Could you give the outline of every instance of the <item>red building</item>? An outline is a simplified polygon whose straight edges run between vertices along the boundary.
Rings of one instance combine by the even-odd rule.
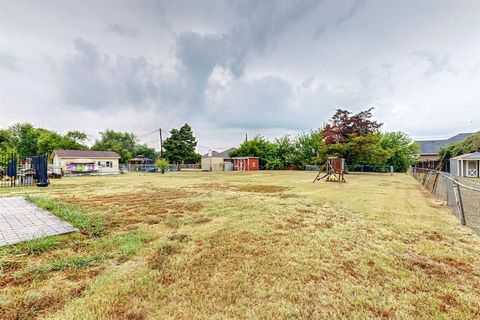
[[[232,157],[234,164],[234,171],[254,171],[259,170],[259,158],[257,157],[234,157],[233,159]]]

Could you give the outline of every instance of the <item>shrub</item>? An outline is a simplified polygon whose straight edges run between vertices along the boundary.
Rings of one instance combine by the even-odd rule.
[[[156,167],[160,170],[162,174],[164,174],[169,165],[169,163],[165,160],[161,159],[156,162]]]

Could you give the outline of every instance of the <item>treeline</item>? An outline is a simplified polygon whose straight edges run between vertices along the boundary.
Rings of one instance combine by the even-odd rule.
[[[145,144],[138,143],[135,134],[131,133],[113,131],[108,129],[100,133],[100,138],[89,148],[86,143],[88,139],[86,133],[76,130],[61,134],[54,131],[36,127],[29,123],[17,123],[6,129],[0,129],[0,151],[6,152],[11,151],[18,153],[19,157],[24,158],[34,155],[45,154],[49,154],[55,149],[88,150],[102,150],[115,151],[121,156],[120,163],[127,163],[127,161],[137,155],[141,154],[154,159],[157,157],[157,152]]]
[[[346,110],[338,109],[328,123],[322,128],[301,134],[293,138],[288,135],[269,141],[261,136],[257,136],[252,140],[244,142],[236,151],[232,152],[229,156],[255,156],[260,158],[260,168],[265,169],[278,169],[301,168],[307,165],[322,165],[330,155],[345,158],[349,166],[364,164],[387,167],[392,166],[396,172],[406,171],[410,165],[414,165],[418,156],[419,146],[415,143],[403,132],[392,132],[384,133],[380,131],[382,124],[372,120],[372,107],[370,109],[354,114]]]
[[[452,157],[455,157],[463,154],[476,152],[480,150],[480,131],[468,137],[464,140],[460,142],[450,144],[440,149],[439,154],[440,159],[443,165],[446,165]]]
[[[392,166],[395,171],[405,171],[411,165],[416,164],[419,148],[404,132],[392,132],[384,133],[380,131],[382,124],[372,119],[372,108],[355,114],[339,108],[328,123],[322,128],[292,137],[288,135],[270,141],[258,135],[252,140],[244,142],[231,156],[256,156],[260,158],[260,168],[265,169],[299,169],[307,165],[322,165],[329,156],[344,157],[350,166],[365,164],[387,167]],[[49,154],[55,149],[83,149],[116,151],[121,157],[120,163],[124,164],[134,157],[140,155],[153,159],[159,158],[159,154],[154,149],[140,143],[134,133],[120,132],[108,129],[100,133],[100,138],[89,148],[87,144],[87,135],[80,131],[70,131],[64,134],[36,127],[28,123],[18,123],[0,131],[0,150],[15,150],[21,158],[41,154]],[[185,124],[178,129],[172,129],[163,144],[164,150],[162,157],[172,164],[199,163],[201,158],[195,150],[197,141],[189,125]]]
[[[131,159],[139,155],[141,155],[154,160],[159,158],[159,153],[145,144],[139,143],[137,138],[134,133],[116,131],[108,129],[99,133],[100,136],[90,148],[87,145],[88,138],[86,133],[76,130],[61,134],[54,131],[36,127],[29,123],[17,123],[6,129],[0,129],[0,152],[7,152],[12,151],[17,153],[21,159],[34,155],[51,154],[54,149],[87,150],[114,151],[120,155],[120,163],[125,164]],[[199,154],[195,152],[197,142],[191,127],[187,124],[184,125],[178,129],[173,129],[169,132],[169,136],[164,142],[164,147],[163,158],[173,164],[194,163],[199,163],[201,158]]]

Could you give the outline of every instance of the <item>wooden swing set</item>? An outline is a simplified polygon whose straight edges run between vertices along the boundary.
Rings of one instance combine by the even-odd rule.
[[[346,181],[344,177],[345,171],[345,158],[329,157],[325,163],[320,168],[318,173],[313,182],[314,184],[318,180],[324,179],[328,182],[341,182],[345,183]],[[321,175],[325,168],[325,173],[322,177]]]

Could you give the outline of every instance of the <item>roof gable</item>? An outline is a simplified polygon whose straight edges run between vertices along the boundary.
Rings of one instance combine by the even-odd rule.
[[[220,157],[226,159],[230,159],[229,155],[228,154],[236,150],[237,149],[233,147],[228,149],[222,152],[218,152],[214,150],[212,150],[211,155],[213,157]],[[204,157],[209,157],[209,153],[207,153],[202,156]]]

